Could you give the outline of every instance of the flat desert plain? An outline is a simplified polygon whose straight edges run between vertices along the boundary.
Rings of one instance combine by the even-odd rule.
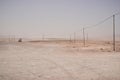
[[[60,41],[53,42],[55,41],[51,42],[47,41],[48,42],[36,42],[32,41],[30,42],[0,42],[0,80],[120,80],[120,54],[119,47],[120,49],[119,43],[118,43],[116,52],[112,51],[112,46],[109,46],[107,45],[111,43],[105,43],[107,44],[100,43],[96,44],[94,43],[87,45],[84,47],[82,43],[64,42],[58,42]]]

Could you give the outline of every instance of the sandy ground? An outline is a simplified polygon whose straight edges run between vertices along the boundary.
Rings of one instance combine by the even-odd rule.
[[[85,47],[86,48],[73,47],[75,46],[70,47],[70,43],[69,45],[54,43],[34,43],[24,42],[22,43],[0,43],[0,80],[120,80],[120,52],[108,52],[87,50],[85,49],[89,49]]]

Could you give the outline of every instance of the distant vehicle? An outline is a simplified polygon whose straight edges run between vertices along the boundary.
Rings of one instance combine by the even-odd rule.
[[[18,41],[18,42],[22,42],[22,38],[21,37]]]

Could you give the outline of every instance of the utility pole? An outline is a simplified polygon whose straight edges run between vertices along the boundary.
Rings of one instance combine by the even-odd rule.
[[[113,15],[113,51],[115,51],[115,15]]]
[[[76,33],[74,31],[74,44],[76,41]]]
[[[85,48],[85,32],[83,27],[83,42]]]
[[[119,42],[120,40],[120,34],[119,36]]]
[[[86,39],[87,43],[86,43],[87,45],[89,41],[88,38],[88,32],[86,35]]]
[[[44,42],[44,35],[42,35],[42,39]]]
[[[88,32],[86,35],[86,39],[88,42]]]
[[[15,43],[15,34],[13,37]]]
[[[70,43],[71,41],[71,34],[70,36]]]
[[[9,36],[9,43],[10,41],[10,34]]]

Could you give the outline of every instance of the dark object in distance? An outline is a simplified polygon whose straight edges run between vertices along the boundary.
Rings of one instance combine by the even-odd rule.
[[[22,38],[21,37],[18,41],[18,42],[22,42]]]

